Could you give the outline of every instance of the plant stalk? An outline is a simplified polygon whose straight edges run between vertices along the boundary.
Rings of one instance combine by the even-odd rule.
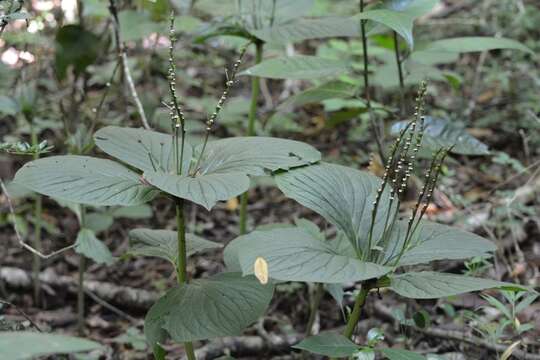
[[[248,121],[247,136],[255,136],[255,124],[257,112],[257,105],[260,92],[260,77],[252,77],[252,88],[250,108],[248,116]],[[240,235],[245,234],[247,229],[247,214],[248,196],[248,192],[244,192],[241,196],[240,214],[239,225],[239,231]],[[262,60],[263,52],[263,42],[259,41],[255,43],[256,49],[255,64],[259,64]]]
[[[34,238],[33,245],[36,250],[40,252],[42,251],[41,233],[42,233],[42,196],[37,193],[34,206]],[[35,304],[39,307],[40,299],[40,284],[39,275],[41,268],[41,258],[37,255],[34,254],[32,263],[33,285],[33,295]],[[33,125],[33,120],[30,120],[31,134],[31,140],[32,146],[38,146],[38,141],[37,134]],[[37,152],[33,157],[34,160],[39,159],[39,155]]]
[[[177,231],[178,253],[177,274],[177,278],[179,285],[186,284],[188,283],[187,270],[187,262],[186,239],[186,230],[184,208],[184,199],[176,198],[176,213]],[[185,342],[184,345],[185,352],[188,360],[196,360],[196,358],[192,342]]]
[[[312,295],[312,300],[310,306],[310,312],[306,330],[306,337],[313,335],[313,325],[314,325],[320,303],[324,294],[324,286],[322,283],[318,283],[314,292]]]
[[[399,40],[397,32],[393,31],[395,56],[398,71],[400,90],[400,102],[401,116],[404,116],[406,110],[405,107],[405,92],[404,79],[402,65],[402,60],[400,55],[399,46]]]
[[[85,256],[81,254],[79,257],[78,280],[77,299],[77,326],[79,335],[83,336],[85,328],[85,303],[84,282],[84,278],[86,267],[86,260]],[[81,213],[80,223],[80,227],[83,228],[85,227],[86,210],[84,205],[81,205],[80,209]]]
[[[363,53],[363,59],[364,69],[363,73],[364,81],[364,89],[366,102],[368,109],[368,113],[371,126],[374,138],[376,142],[379,155],[384,166],[385,164],[385,158],[383,148],[382,141],[377,125],[375,121],[373,112],[371,102],[369,87],[369,79],[368,56],[368,50],[366,30],[365,28],[366,20],[361,20],[361,33]],[[360,0],[360,12],[362,13],[364,10],[364,0]]]
[[[356,298],[352,313],[350,315],[345,329],[343,335],[350,339],[358,322],[360,318],[362,308],[365,303],[368,294],[370,290],[370,288],[366,283],[362,283],[362,287],[359,293]]]

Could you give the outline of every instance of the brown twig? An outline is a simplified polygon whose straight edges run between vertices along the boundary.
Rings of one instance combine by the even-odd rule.
[[[109,0],[109,10],[111,15],[113,19],[113,30],[119,59],[122,65],[125,77],[127,81],[129,89],[136,106],[138,112],[141,118],[142,124],[147,129],[151,129],[149,124],[143,107],[137,92],[127,61],[127,57],[124,45],[121,41],[120,32],[120,25],[119,21],[117,8],[114,0]]]
[[[77,244],[73,244],[55,251],[49,254],[45,254],[29,245],[25,243],[18,228],[16,221],[13,221],[13,226],[17,240],[22,247],[27,250],[34,254],[43,259],[48,259],[60,254],[75,247]],[[0,187],[5,196],[6,197],[9,209],[11,215],[15,218],[15,213],[11,198],[3,181],[0,178]]]

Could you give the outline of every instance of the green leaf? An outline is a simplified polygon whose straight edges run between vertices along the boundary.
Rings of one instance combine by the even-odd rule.
[[[55,40],[56,45],[55,52],[55,65],[57,74],[60,79],[64,79],[66,75],[68,66],[73,66],[75,73],[81,73],[90,65],[94,63],[102,50],[100,45],[99,38],[94,34],[83,28],[82,26],[70,24],[62,27],[58,30]]]
[[[281,44],[295,43],[310,39],[338,37],[355,37],[359,35],[359,21],[355,19],[346,17],[322,17],[313,19],[299,18],[295,19],[290,22],[276,26],[271,26],[256,30],[249,31],[256,37],[268,43]]]
[[[265,171],[285,170],[317,162],[322,158],[320,152],[310,145],[297,141],[277,138],[257,136],[259,137],[234,137],[209,142],[197,173],[201,174],[218,173],[223,174],[237,172],[260,176],[265,175]],[[195,151],[196,155],[202,150],[200,145]]]
[[[10,97],[4,95],[0,95],[0,114],[15,115],[20,111],[20,109],[19,105],[16,100]]]
[[[265,60],[261,63],[247,69],[240,74],[246,75],[277,79],[291,79],[295,80],[319,78],[335,76],[349,72],[349,66],[347,62],[339,60],[321,58],[316,56],[296,55],[296,56],[276,58]]]
[[[159,257],[168,260],[175,266],[177,265],[178,253],[178,245],[177,234],[175,231],[146,229],[141,228],[129,231],[130,245],[130,253],[135,255]],[[223,245],[206,240],[193,234],[186,234],[186,247],[187,257],[196,253],[211,249],[219,248]]]
[[[157,190],[143,183],[139,175],[112,161],[84,156],[67,155],[65,156],[54,156],[36,160],[25,164],[16,174],[14,181],[41,194],[68,201],[98,206],[127,205],[137,205],[152,200],[157,194]]]
[[[298,349],[308,351],[312,353],[330,357],[347,357],[351,356],[359,350],[359,346],[344,336],[343,335],[331,332],[327,332],[312,336],[311,336],[303,340],[298,344],[292,347]]]
[[[258,27],[270,25],[272,19],[275,26],[280,25],[292,19],[299,18],[308,14],[314,5],[314,0],[297,0],[293,1],[287,0],[264,1],[256,0],[243,0],[239,2],[238,12],[243,18],[243,20],[249,28],[258,28]],[[215,1],[212,1],[212,7],[215,7]]]
[[[124,207],[117,208],[112,212],[112,216],[115,218],[142,219],[151,218],[153,214],[152,207],[146,204],[141,205]]]
[[[183,342],[210,339],[218,337],[239,335],[248,326],[257,320],[265,311],[273,295],[273,286],[260,284],[254,276],[242,277],[236,273],[222,273],[206,279],[200,279],[194,280],[188,284],[182,284],[169,291],[152,306],[145,319],[145,334],[150,344],[163,341],[167,334],[176,342]]]
[[[76,244],[75,251],[93,260],[97,263],[101,264],[102,263],[109,265],[113,263],[114,259],[111,253],[105,244],[98,239],[95,234],[92,230],[83,228],[79,232],[76,240]]]
[[[339,98],[349,98],[353,96],[357,90],[357,86],[338,80],[334,80],[305,90],[290,97],[285,101],[279,105],[278,109],[283,109],[292,106],[301,106],[312,103],[317,103],[323,100]]]
[[[34,332],[20,331],[15,332],[0,332],[0,359],[19,360],[34,358],[38,356],[44,356],[56,354],[68,354],[81,352],[85,352],[101,348],[101,345],[92,341],[80,338],[68,336]]]
[[[446,119],[427,116],[425,119],[425,130],[422,145],[434,150],[444,147],[454,146],[451,152],[464,155],[486,155],[491,154],[487,146],[468,133],[465,127],[458,122],[452,122]],[[392,126],[392,134],[397,135],[406,125],[408,121],[400,121]]]
[[[505,38],[483,37],[457,37],[459,38],[444,39],[435,41],[427,45],[422,51],[456,52],[461,53],[472,52],[491,51],[489,50],[504,49],[517,50],[533,54],[535,53],[524,45],[514,40]]]
[[[414,17],[408,13],[384,9],[378,9],[376,10],[371,10],[360,13],[353,17],[359,20],[371,20],[384,25],[395,31],[397,33],[404,38],[410,48],[414,47],[414,43],[412,31]]]
[[[265,137],[236,137],[209,142],[204,153],[199,168],[194,171],[196,176],[184,176],[170,175],[157,172],[145,172],[144,177],[151,184],[166,192],[191,201],[210,209],[214,206],[217,201],[226,200],[245,192],[249,187],[250,183],[247,175],[264,175],[266,171],[275,171],[309,164],[320,160],[320,153],[309,145],[296,141]],[[201,150],[200,145],[195,152],[195,158]]]
[[[163,33],[167,27],[162,23],[153,22],[149,14],[150,13],[132,10],[124,10],[119,12],[120,35],[122,42],[139,40],[153,33]]]
[[[276,182],[281,191],[288,197],[294,199],[304,206],[318,213],[344,233],[355,248],[365,251],[368,244],[368,236],[371,223],[371,215],[377,191],[383,181],[372,174],[343,166],[326,163],[322,163],[306,167],[296,169],[276,175]],[[390,210],[390,222],[395,211],[390,209],[389,192],[386,188],[381,199],[374,227],[372,246],[376,245],[385,225],[386,215]]]
[[[520,285],[492,280],[453,274],[432,272],[411,272],[392,276],[391,279],[390,289],[404,297],[419,299],[430,299],[446,297],[464,293],[492,288],[507,289],[513,289],[527,291],[526,287]]]
[[[398,349],[387,348],[385,349],[376,349],[379,351],[389,359],[392,360],[426,360],[423,356],[408,350]]]
[[[84,226],[92,231],[97,234],[106,230],[113,224],[114,220],[112,216],[108,214],[104,213],[100,213],[94,212],[95,213],[90,213],[85,216],[85,222]]]
[[[429,314],[425,310],[421,309],[421,310],[415,313],[412,318],[414,322],[417,327],[423,329],[428,328],[431,324],[431,318]]]
[[[322,241],[311,234],[303,228],[296,228],[282,228],[264,231],[255,231],[249,234],[241,236],[231,242],[225,250],[225,258],[229,269],[234,269],[238,263],[244,275],[253,274],[255,261],[259,256],[265,259],[268,265],[268,273],[270,278],[282,281],[294,281],[328,283],[341,283],[354,282],[379,277],[391,271],[392,268],[361,261],[355,257],[355,253],[345,241],[351,251],[341,251],[336,241]]]
[[[144,171],[153,171],[170,173],[176,170],[176,166],[174,153],[173,138],[171,135],[148,130],[113,126],[108,126],[101,129],[95,133],[94,138],[96,145],[102,150],[108,154],[134,167]],[[184,149],[182,169],[182,174],[187,174],[192,157],[192,147],[186,141]]]
[[[401,12],[405,12],[411,15],[416,18],[424,15],[430,12],[441,0],[390,0],[384,2],[384,7],[396,11]]]
[[[422,221],[419,225],[410,241],[409,249],[404,253],[399,262],[399,266],[422,264],[437,260],[449,259],[452,260],[472,258],[476,256],[483,257],[490,257],[492,252],[496,251],[496,247],[492,242],[472,233],[457,228],[431,222],[427,221]],[[402,248],[406,233],[408,221],[399,221],[395,226],[391,233],[387,248],[386,261],[394,261]]]

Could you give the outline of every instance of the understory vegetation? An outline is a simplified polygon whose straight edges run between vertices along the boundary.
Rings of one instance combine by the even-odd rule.
[[[503,1],[411,0],[31,0],[0,0],[0,359],[324,359],[389,360],[540,359],[540,201],[540,29],[540,5],[532,0]]]

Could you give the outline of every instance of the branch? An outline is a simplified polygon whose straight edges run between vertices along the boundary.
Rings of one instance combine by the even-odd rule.
[[[109,10],[111,15],[113,19],[113,25],[114,35],[117,47],[118,57],[121,62],[131,95],[132,96],[144,127],[147,129],[151,129],[149,124],[141,102],[135,87],[133,79],[129,68],[127,62],[127,58],[124,46],[120,39],[120,27],[117,8],[114,0],[109,0]]]
[[[45,254],[41,252],[24,242],[24,241],[18,228],[16,221],[13,221],[13,226],[17,240],[22,247],[37,256],[43,259],[48,259],[60,254],[75,247],[77,244],[73,244],[55,251],[49,254]],[[15,213],[11,198],[3,181],[0,178],[0,187],[6,198],[11,216],[15,219]]]

